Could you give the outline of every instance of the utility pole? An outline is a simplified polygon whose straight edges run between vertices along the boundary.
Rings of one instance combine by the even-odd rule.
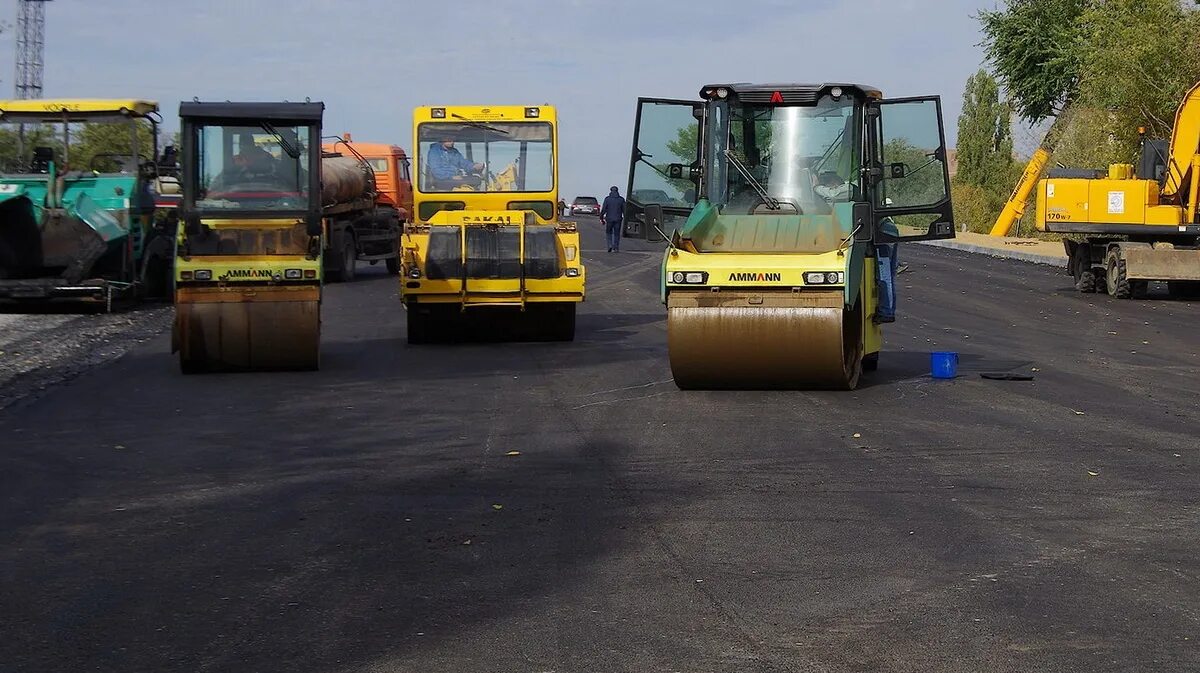
[[[16,45],[16,75],[14,83],[16,99],[35,99],[41,97],[43,89],[45,10],[45,3],[51,0],[17,0],[18,10]],[[18,162],[24,161],[25,127],[21,123],[18,130]]]

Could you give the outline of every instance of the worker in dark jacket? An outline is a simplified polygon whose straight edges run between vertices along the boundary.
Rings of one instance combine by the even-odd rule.
[[[600,214],[601,220],[604,222],[609,253],[619,251],[619,244],[621,236],[625,209],[625,199],[620,196],[616,186],[611,186],[609,194],[603,202]]]

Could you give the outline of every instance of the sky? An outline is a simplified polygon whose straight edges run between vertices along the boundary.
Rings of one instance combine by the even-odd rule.
[[[450,1],[384,0],[52,0],[47,5],[44,97],[148,98],[160,102],[168,129],[176,129],[179,100],[320,100],[326,102],[325,133],[351,132],[355,139],[411,146],[411,115],[414,105],[553,104],[560,116],[560,196],[569,202],[576,195],[602,196],[612,184],[625,190],[637,97],[695,98],[703,85],[722,81],[797,82],[844,81],[875,85],[887,96],[940,95],[951,145],[965,80],[983,64],[976,11],[995,7],[995,0],[630,0],[454,0]],[[13,95],[15,1],[0,2],[0,20],[7,24],[0,41],[0,91]]]

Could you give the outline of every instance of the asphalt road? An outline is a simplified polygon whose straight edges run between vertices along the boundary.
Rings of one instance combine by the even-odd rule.
[[[856,392],[680,392],[670,382],[654,245],[627,241],[619,254],[605,254],[599,232],[588,226],[589,291],[575,343],[407,347],[394,281],[371,268],[358,283],[328,287],[321,372],[181,377],[164,334],[0,415],[0,671],[688,671],[955,671],[1180,671],[1200,669],[1200,406],[1200,305],[1161,299],[1124,303],[1071,290],[1068,277],[1046,267],[906,245],[899,322],[889,329],[881,366]],[[962,377],[946,383],[927,378],[929,350],[959,350]],[[983,380],[980,371],[1033,372],[1033,382]]]

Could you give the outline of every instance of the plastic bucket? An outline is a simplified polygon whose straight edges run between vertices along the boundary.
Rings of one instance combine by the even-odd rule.
[[[931,374],[934,379],[952,379],[957,376],[958,356],[957,352],[933,352],[931,355]]]

